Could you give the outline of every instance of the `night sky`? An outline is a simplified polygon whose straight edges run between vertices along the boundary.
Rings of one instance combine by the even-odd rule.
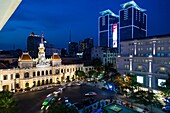
[[[8,21],[4,27],[0,32],[0,49],[9,50],[15,48],[15,49],[20,48],[24,50],[26,49],[26,43],[28,35],[33,32],[36,34],[40,35],[44,33],[46,39],[49,43],[54,44],[56,48],[67,48],[68,43],[69,39],[70,29],[71,31],[72,42],[73,41],[77,42],[86,38],[93,37],[95,46],[97,45],[98,29],[98,17],[100,16],[99,12],[108,9],[112,10],[117,15],[120,9],[121,9],[120,5],[130,0],[23,0],[15,12]],[[148,35],[170,34],[170,10],[169,3],[170,5],[170,0],[135,0],[139,7],[143,8],[147,10],[148,28]]]

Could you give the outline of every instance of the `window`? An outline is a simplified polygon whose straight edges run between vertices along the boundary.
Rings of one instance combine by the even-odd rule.
[[[3,78],[3,80],[7,80],[8,79],[7,75],[4,75]]]
[[[48,70],[46,70],[46,75],[48,75]]]
[[[27,72],[25,73],[24,74],[24,78],[29,78],[29,73]]]
[[[33,77],[35,77],[36,76],[34,71],[33,73]]]
[[[19,73],[16,73],[15,77],[17,78],[21,78],[20,77]]]
[[[170,57],[170,53],[168,53],[168,57]]]
[[[161,53],[161,56],[164,56],[164,53]]]
[[[52,70],[50,70],[50,75],[52,75]]]
[[[164,50],[164,47],[161,47],[161,50]]]
[[[160,56],[160,53],[157,53],[157,56]]]
[[[152,49],[150,46],[149,50],[151,51]]]
[[[67,72],[69,72],[69,69],[67,69]]]
[[[157,50],[160,50],[160,47],[157,47]]]
[[[40,71],[38,71],[37,74],[37,76],[40,76]]]

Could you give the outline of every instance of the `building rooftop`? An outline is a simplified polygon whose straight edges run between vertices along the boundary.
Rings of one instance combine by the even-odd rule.
[[[129,7],[133,7],[143,12],[145,12],[147,10],[145,9],[140,8],[133,0],[131,1],[130,1],[120,5],[123,9],[125,9]]]
[[[19,57],[19,61],[32,61],[32,59],[30,55],[28,54],[30,53],[23,53],[21,57],[20,59]]]
[[[108,14],[113,16],[119,18],[119,15],[114,14],[111,10],[107,9],[107,10],[102,11],[99,13],[103,16],[107,15]]]
[[[157,35],[144,37],[139,38],[127,39],[121,42],[129,41],[138,40],[146,40],[144,39],[148,40],[151,39],[162,38],[169,37],[170,39],[170,34],[163,34],[161,35]]]
[[[52,60],[61,60],[60,55],[59,57],[58,53],[54,53],[52,57]]]

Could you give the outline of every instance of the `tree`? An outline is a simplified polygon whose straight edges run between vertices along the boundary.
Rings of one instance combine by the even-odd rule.
[[[170,76],[166,81],[166,82],[161,85],[163,86],[158,88],[167,96],[170,96]]]
[[[77,78],[84,79],[86,77],[86,73],[85,75],[84,71],[76,70],[75,75],[79,77]]]
[[[17,105],[16,102],[16,101],[13,97],[13,93],[12,93],[8,91],[4,91],[0,92],[0,113],[17,113],[18,111],[17,107],[15,106]]]

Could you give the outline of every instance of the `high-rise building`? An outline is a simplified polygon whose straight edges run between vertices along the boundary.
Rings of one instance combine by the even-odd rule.
[[[122,41],[128,39],[138,38],[142,37],[146,37],[147,33],[147,16],[145,12],[146,10],[139,7],[134,1],[130,1],[130,2],[125,3],[121,5],[122,9],[119,12],[119,17],[120,15],[119,22],[119,31],[120,41]]]
[[[113,48],[118,48],[118,42],[119,44],[118,35],[118,26],[119,16],[114,14],[111,10],[107,9],[109,10],[107,10],[100,12],[101,15],[98,20],[98,46]]]
[[[41,37],[38,35],[33,34],[35,33],[31,33],[27,39],[27,49],[30,55],[34,58],[38,57],[38,50],[39,44],[41,41]]]
[[[79,42],[79,46],[80,46],[79,50],[80,52],[84,52],[84,50],[91,48],[94,46],[93,43],[93,38],[87,38]]]
[[[68,47],[69,56],[75,57],[78,51],[78,43],[76,42],[69,42]]]
[[[79,52],[82,52],[80,54],[84,55],[83,56],[84,61],[85,59],[89,59],[87,60],[91,59],[91,49],[94,45],[93,42],[93,38],[87,38],[79,42]]]

